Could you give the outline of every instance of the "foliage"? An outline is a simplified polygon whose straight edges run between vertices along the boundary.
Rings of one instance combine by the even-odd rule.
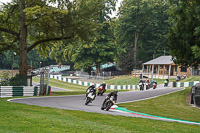
[[[38,49],[33,49],[35,50],[30,51],[27,56],[28,60],[28,63],[30,70],[32,66],[32,69],[38,68],[40,64],[40,62],[42,62],[41,66],[46,66],[54,64],[57,64],[55,60],[47,57],[45,57],[40,54]],[[3,52],[0,56],[0,69],[11,69],[13,65],[14,70],[15,69],[19,69],[19,57],[18,55],[14,55],[11,51],[7,51]],[[49,54],[48,50],[47,53],[48,54]]]
[[[121,67],[123,71],[129,72],[133,70],[134,66],[134,58],[133,54],[134,50],[133,45],[129,46],[127,46],[126,51],[126,52],[121,53],[118,59],[118,62],[120,69]]]
[[[2,5],[0,11],[0,52],[7,50],[11,50],[15,52],[19,55],[20,59],[19,67],[19,71],[21,75],[26,75],[28,66],[27,59],[27,53],[36,47],[39,47],[40,52],[46,56],[47,50],[61,41],[65,40],[69,42],[76,38],[80,38],[84,40],[88,40],[90,35],[95,33],[98,26],[94,20],[97,16],[104,6],[104,1],[100,0],[78,0],[74,1],[64,0],[47,0],[49,1],[37,0],[33,1],[29,0],[12,0],[10,3]]]
[[[0,68],[7,69],[11,69],[13,67],[14,68],[18,67],[18,65],[16,61],[16,57],[13,52],[9,51],[7,51],[3,52],[0,56]]]
[[[27,79],[31,77],[29,76],[23,76],[19,74],[16,74],[15,76],[9,79],[9,84],[7,85],[12,86],[27,86]]]
[[[9,80],[9,76],[10,72],[8,71],[3,71],[0,78],[0,86],[7,86],[8,85],[10,81]]]
[[[120,44],[121,48],[125,50],[126,50],[126,52],[121,54],[125,55],[127,54],[133,54],[131,55],[137,54],[136,59],[132,60],[132,62],[137,63],[135,64],[139,65],[143,62],[150,60],[154,57],[159,57],[157,56],[163,55],[165,49],[167,55],[167,50],[166,45],[167,39],[168,25],[166,21],[168,20],[168,16],[166,12],[169,6],[168,7],[167,1],[159,0],[128,0],[124,0],[121,7],[120,8],[118,22],[117,32],[118,42],[116,43]],[[134,46],[135,51],[134,51],[130,53],[127,49],[131,47],[129,46]],[[130,64],[128,60],[127,60],[126,64]]]
[[[182,1],[170,0],[171,4],[170,10],[169,10],[171,26],[169,36],[169,44],[168,46],[170,50],[170,54],[174,57],[175,62],[184,66],[197,66],[200,62],[199,50],[200,38],[199,40],[200,33],[199,26],[200,20],[199,16],[200,12],[199,7],[200,9],[200,1],[198,0],[186,0]]]
[[[75,64],[75,68],[80,68],[78,69],[85,67],[90,67],[95,64],[102,63],[113,62],[116,56],[116,45],[114,41],[114,38],[112,28],[109,22],[104,22],[102,29],[100,30],[98,35],[97,37],[93,37],[94,39],[94,41],[88,44],[89,43],[83,43],[78,46],[75,52],[72,56],[72,60]],[[97,69],[99,69],[98,67]]]
[[[114,23],[111,19],[109,15],[112,10],[115,10],[115,0],[108,0],[110,1],[105,1],[104,6],[104,7],[100,13],[99,11],[98,17],[94,19],[94,20],[99,26],[97,30],[96,29],[97,33],[90,36],[90,40],[89,42],[81,40],[75,40],[69,44],[68,42],[63,42],[64,46],[56,47],[52,48],[51,55],[51,57],[57,58],[55,59],[61,62],[63,58],[69,62],[73,62],[74,64],[75,69],[83,69],[89,73],[90,73],[92,69],[90,68],[94,65],[96,65],[97,69],[97,74],[99,73],[100,69],[100,64],[102,63],[113,62],[116,56],[116,46],[114,33],[114,29],[113,27]]]

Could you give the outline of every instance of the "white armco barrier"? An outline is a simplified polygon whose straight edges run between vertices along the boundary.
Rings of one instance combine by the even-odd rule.
[[[92,83],[81,81],[74,80],[66,77],[62,77],[61,75],[50,75],[50,78],[57,79],[57,80],[61,80],[61,81],[75,84],[85,86],[90,86]],[[125,90],[134,90],[139,88],[139,86],[137,85],[108,85],[107,84],[106,89],[110,89]],[[97,88],[100,84],[94,83]]]
[[[39,89],[41,89],[37,86],[0,86],[0,98],[8,97],[21,96],[38,96],[39,94]]]

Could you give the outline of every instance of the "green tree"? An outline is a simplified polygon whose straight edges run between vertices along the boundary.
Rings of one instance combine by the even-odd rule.
[[[97,75],[100,71],[100,67],[101,63],[113,62],[116,56],[116,45],[114,31],[114,27],[113,29],[114,22],[112,22],[110,16],[109,16],[112,10],[115,10],[115,6],[116,0],[109,0],[105,1],[101,0],[104,4],[104,8],[99,12],[98,17],[94,20],[99,26],[96,34],[90,36],[91,41],[89,42],[84,41],[80,40],[76,41],[70,45],[69,46],[67,42],[64,42],[65,46],[64,50],[59,52],[56,52],[56,54],[51,52],[51,56],[58,57],[61,55],[69,62],[70,61],[74,62],[74,65],[75,69],[82,69],[87,70],[90,74],[91,68],[92,66],[96,65],[96,73]],[[54,50],[59,48],[55,48],[54,47],[53,51],[56,51]],[[61,49],[62,45],[61,47],[58,49]]]
[[[39,47],[40,52],[46,55],[46,52],[50,47],[63,40],[69,41],[77,37],[78,37],[84,40],[88,40],[90,35],[96,31],[97,24],[93,21],[99,13],[104,7],[104,1],[100,0],[76,0],[72,1],[68,0],[49,0],[45,1],[41,0],[13,0],[7,4],[3,4],[0,9],[0,51],[10,50],[14,51],[19,55],[20,59],[19,67],[19,71],[21,75],[27,75],[28,64],[27,57],[27,53],[36,47]]]
[[[117,47],[115,42],[114,33],[113,29],[109,22],[105,21],[101,30],[99,31],[97,36],[93,37],[93,42],[89,43],[79,42],[81,43],[77,46],[72,55],[72,60],[75,64],[75,68],[78,69],[84,68],[85,69],[89,70],[90,73],[90,71],[92,66],[95,65],[96,65],[96,73],[97,75],[100,71],[100,66],[102,63],[113,62],[116,57],[116,53]]]
[[[167,40],[168,25],[166,21],[168,18],[166,11],[167,11],[168,7],[167,1],[159,0],[124,0],[121,7],[120,6],[119,14],[117,31],[118,43],[121,44],[122,48],[126,49],[126,52],[121,54],[123,57],[123,54],[127,55],[130,54],[127,50],[130,46],[134,46],[134,50],[131,52],[133,57],[133,61],[132,59],[133,64],[132,68],[134,68],[139,67],[136,65],[146,61],[147,61],[153,58],[153,54],[155,57],[160,55],[163,54],[164,49],[168,50],[165,47]],[[131,64],[129,63],[127,62],[127,64]]]
[[[200,61],[199,55],[200,39],[200,16],[199,18],[200,10],[200,1],[198,0],[183,0],[185,1],[170,0],[171,6],[169,12],[170,16],[171,16],[169,20],[171,26],[169,34],[169,44],[168,46],[170,50],[170,54],[174,57],[175,62],[184,66],[195,66],[199,65]]]

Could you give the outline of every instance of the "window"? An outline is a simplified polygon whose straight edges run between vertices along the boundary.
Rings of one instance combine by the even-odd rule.
[[[177,72],[177,64],[175,67],[175,72]]]
[[[187,67],[181,67],[181,72],[187,72]]]

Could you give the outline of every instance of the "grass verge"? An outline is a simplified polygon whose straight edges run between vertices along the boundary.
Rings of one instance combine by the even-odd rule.
[[[138,85],[139,83],[140,78],[139,80],[139,78],[135,78],[131,76],[118,76],[120,77],[115,77],[111,79],[107,80],[105,80],[106,84],[113,85]],[[50,79],[50,86],[51,86],[67,89],[72,90],[79,91],[83,89],[86,89],[87,87],[82,86],[74,84],[69,83],[54,79]],[[153,79],[156,80],[158,84],[163,84],[165,79]],[[33,78],[33,82],[38,82],[39,84],[39,78]],[[175,81],[175,79],[170,79],[170,82]],[[96,83],[95,80],[91,80],[91,82]]]
[[[77,85],[75,84],[69,83],[54,79],[49,79],[49,85],[52,86],[65,89],[76,91],[84,91],[84,93],[87,88],[86,86]],[[35,82],[39,83],[40,81],[40,79],[38,78],[34,78],[32,79],[34,83]]]
[[[52,86],[65,89],[71,90],[73,91],[55,91],[57,92],[52,91],[51,94],[53,96],[69,95],[79,95],[84,94],[86,93],[86,89],[89,87],[77,85],[75,84],[69,83],[54,79],[50,79],[49,81],[49,85]],[[40,79],[38,78],[33,78],[33,82],[35,82],[39,83]],[[114,90],[108,90],[107,88],[106,93],[112,92]],[[118,90],[119,92],[124,91],[129,91],[127,90]]]
[[[179,82],[183,82],[196,81],[200,81],[200,76],[191,76],[187,78],[179,81]]]
[[[140,78],[136,78],[131,76],[120,76],[118,77],[114,77],[114,78],[109,80],[105,80],[105,81],[107,84],[118,85],[138,85],[139,83]],[[153,79],[156,80],[158,84],[163,84],[165,79]],[[169,79],[170,82],[175,81],[175,79]],[[151,82],[151,77],[150,80]]]
[[[130,132],[138,133],[142,133],[146,132],[151,133],[158,132],[162,133],[175,132],[186,132],[195,133],[200,132],[199,126],[193,125],[189,125],[178,123],[167,122],[145,119],[128,117],[120,116],[107,115],[101,114],[78,111],[74,111],[58,109],[46,107],[42,107],[31,105],[19,104],[17,103],[7,102],[5,98],[1,98],[0,101],[0,132],[4,133],[15,133],[30,132],[28,133],[43,132],[53,133],[56,132],[60,133],[67,132],[77,132],[82,133],[97,132],[101,133],[103,132],[108,133],[112,132],[119,133],[132,133]]]
[[[167,95],[161,96],[160,97],[142,101],[134,102],[130,103],[120,104],[118,106],[127,108],[128,110],[132,110],[138,112],[154,115],[159,116],[177,119],[187,120],[189,121],[200,122],[200,109],[192,107],[186,104],[186,95],[190,92],[190,88],[189,87],[184,90]]]

